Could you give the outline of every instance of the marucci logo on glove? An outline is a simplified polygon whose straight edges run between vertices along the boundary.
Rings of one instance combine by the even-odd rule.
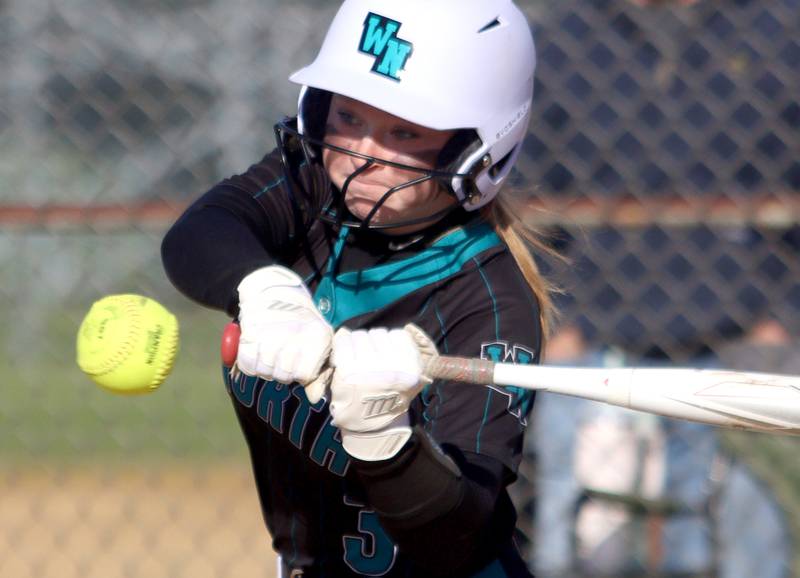
[[[359,51],[375,57],[375,62],[371,70],[376,73],[396,81],[400,82],[399,71],[404,69],[407,62],[413,51],[413,44],[396,36],[403,23],[373,13],[369,13],[364,23],[363,33],[359,45]]]
[[[402,399],[400,395],[396,394],[388,394],[390,395],[368,397],[363,399],[362,404],[364,409],[362,416],[366,418],[370,418],[379,417],[390,413],[398,407],[402,405]]]

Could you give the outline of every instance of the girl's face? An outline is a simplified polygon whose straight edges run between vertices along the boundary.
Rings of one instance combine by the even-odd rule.
[[[327,120],[325,142],[357,153],[422,169],[433,169],[439,152],[456,131],[438,131],[414,124],[358,101],[339,95],[334,95]],[[377,224],[390,224],[429,216],[457,202],[435,178],[395,191],[379,209],[370,222]],[[345,203],[351,213],[361,219],[366,218],[377,202],[389,189],[421,177],[422,173],[376,163],[352,180],[346,192]],[[333,183],[341,189],[349,176],[368,161],[323,147],[323,163]],[[418,225],[386,230],[397,235],[425,228],[429,223]]]

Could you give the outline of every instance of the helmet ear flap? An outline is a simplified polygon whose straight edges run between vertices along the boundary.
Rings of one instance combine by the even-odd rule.
[[[299,115],[302,123],[303,133],[313,139],[320,140],[324,138],[326,125],[332,98],[332,92],[311,87],[308,87],[300,104]]]
[[[436,168],[443,171],[455,173],[473,153],[481,147],[482,143],[476,131],[472,129],[459,129],[444,146],[437,157]]]

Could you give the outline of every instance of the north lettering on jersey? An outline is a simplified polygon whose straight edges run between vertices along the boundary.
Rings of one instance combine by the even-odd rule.
[[[342,445],[340,432],[331,422],[331,418],[328,414],[323,421],[310,419],[312,415],[323,413],[328,401],[324,397],[314,405],[310,403],[302,386],[298,384],[287,385],[223,368],[226,386],[236,402],[252,411],[253,407],[258,418],[276,433],[287,438],[292,445],[306,454],[310,460],[339,477],[344,477],[349,469],[350,459]]]
[[[413,52],[413,44],[396,36],[403,23],[370,12],[365,19],[362,36],[359,45],[359,51],[374,57],[375,61],[371,70],[376,73],[398,82],[402,80],[398,73],[404,69],[407,62]]]

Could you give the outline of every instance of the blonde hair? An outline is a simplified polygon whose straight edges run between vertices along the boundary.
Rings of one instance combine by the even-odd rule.
[[[501,193],[490,205],[483,209],[483,215],[494,228],[498,235],[508,247],[526,281],[538,302],[542,335],[541,351],[544,351],[547,338],[557,313],[551,294],[558,292],[557,287],[547,280],[540,272],[532,251],[536,250],[559,259],[560,257],[555,250],[547,246],[542,239],[541,233],[532,226],[525,223],[519,216],[523,213],[519,202],[509,195]]]

